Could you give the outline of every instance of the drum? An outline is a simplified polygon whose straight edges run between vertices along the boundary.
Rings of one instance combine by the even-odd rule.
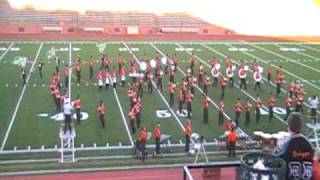
[[[256,71],[254,73],[254,79],[256,82],[260,82],[262,80],[262,76],[260,72]]]
[[[157,62],[153,59],[151,59],[150,62],[150,66],[153,68],[155,68],[157,64]]]
[[[215,66],[216,69],[219,70],[220,70],[221,65],[219,64],[221,63],[216,63]]]
[[[167,57],[162,57],[161,59],[161,63],[164,65],[167,64]]]
[[[217,78],[218,76],[219,78],[220,72],[220,71],[215,68],[212,68],[211,72],[213,77]]]
[[[145,71],[147,69],[147,65],[146,62],[141,62],[140,65],[140,70]]]

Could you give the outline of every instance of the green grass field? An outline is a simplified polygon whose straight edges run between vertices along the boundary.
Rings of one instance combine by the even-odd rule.
[[[76,147],[85,146],[106,146],[107,142],[111,146],[132,145],[130,138],[137,139],[137,135],[131,135],[126,128],[129,123],[127,119],[127,114],[129,110],[129,103],[127,94],[129,86],[119,87],[114,91],[110,89],[99,93],[95,85],[96,81],[89,79],[87,61],[91,55],[97,60],[99,60],[99,50],[95,42],[15,42],[0,42],[0,137],[3,151],[12,151],[15,147],[19,150],[40,148],[49,149],[59,144],[59,133],[60,123],[49,118],[54,113],[55,107],[51,97],[48,82],[55,70],[55,63],[47,58],[51,48],[61,49],[56,54],[62,61],[61,70],[64,63],[75,62],[75,57],[80,55],[82,62],[82,81],[80,86],[76,86],[74,74],[72,77],[71,92],[73,100],[80,93],[82,105],[82,111],[89,113],[88,119],[75,126],[77,135],[76,140]],[[235,61],[242,59],[248,60],[251,65],[255,59],[266,69],[270,64],[274,70],[280,65],[284,68],[287,83],[294,79],[302,82],[307,93],[306,99],[312,95],[319,95],[320,85],[320,44],[310,43],[265,43],[227,42],[210,43],[166,42],[106,42],[106,47],[104,51],[112,61],[116,68],[116,59],[119,52],[124,57],[127,70],[129,66],[129,60],[131,55],[126,46],[137,51],[132,51],[139,60],[145,54],[150,59],[154,58],[157,51],[161,54],[168,54],[172,56],[176,53],[180,61],[179,68],[185,72],[193,49],[197,57],[195,76],[198,77],[197,72],[200,61],[208,63],[214,54],[221,62],[223,73],[225,69],[225,60],[228,55]],[[173,108],[173,115],[166,103],[169,99],[166,89],[169,77],[165,76],[163,81],[165,89],[161,92],[154,91],[152,95],[146,92],[146,86],[142,101],[142,124],[146,126],[148,131],[152,131],[157,121],[161,122],[161,133],[172,135],[172,143],[177,144],[180,140],[184,141],[184,133],[180,123],[184,124],[185,118],[176,115],[177,105]],[[218,110],[213,104],[218,104],[220,95],[220,87],[209,86],[208,94],[213,103],[209,105],[209,124],[202,124],[202,97],[200,92],[197,88],[193,104],[192,127],[193,131],[204,136],[207,142],[211,142],[217,137],[223,133],[223,126],[218,123]],[[256,125],[254,110],[251,111],[251,123],[246,126],[244,122],[244,113],[241,114],[240,127],[243,131],[250,135],[255,131],[259,130],[270,133],[286,130],[286,125],[282,119],[284,115],[280,114],[269,123],[268,116],[262,116],[260,123]],[[248,96],[253,103],[257,93],[253,89],[253,82],[252,73],[249,73],[248,79],[249,83],[247,91],[240,91],[237,86],[231,89],[226,88],[225,104],[227,115],[234,119],[233,105],[239,97],[244,104]],[[24,57],[28,59],[26,67],[29,80],[24,90],[20,78],[20,66],[13,63],[18,57]],[[100,99],[105,102],[106,112],[106,129],[101,129],[96,110]],[[263,80],[262,89],[259,93],[265,105],[270,92],[275,93],[275,87]],[[164,119],[157,118],[156,110],[167,110],[172,116]],[[40,79],[37,66],[38,62],[44,62],[44,78]],[[308,109],[305,105],[304,118],[305,123],[311,122]],[[277,107],[283,107],[285,92],[277,100]],[[177,71],[175,78],[178,82],[184,77],[183,72]],[[48,113],[49,117],[37,117],[42,113]],[[235,74],[235,83],[238,84],[238,76]],[[148,144],[154,144],[153,138],[148,141]],[[207,73],[211,75],[209,68],[205,65]],[[95,72],[99,67],[99,62],[95,66]],[[116,100],[116,94],[119,99],[120,104]],[[284,84],[284,92],[288,84]],[[128,76],[126,81],[132,81]],[[305,127],[305,133],[310,132]],[[123,109],[121,113],[119,106]],[[263,75],[266,77],[266,70]]]

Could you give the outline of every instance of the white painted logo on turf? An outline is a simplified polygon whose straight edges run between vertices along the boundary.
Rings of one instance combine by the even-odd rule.
[[[182,109],[181,112],[181,114],[179,110],[176,111],[176,113],[179,117],[186,118],[187,116],[187,110],[186,109]]]
[[[51,119],[55,121],[64,121],[64,115],[61,111],[61,113],[53,114],[55,115],[50,116],[50,120]],[[87,120],[89,116],[87,112],[81,112],[81,119],[80,119],[81,121],[86,120]],[[36,117],[48,117],[49,115],[46,113],[41,113],[36,115],[38,116]],[[72,115],[72,119],[76,119],[76,113],[73,113]]]
[[[305,51],[305,49],[292,47],[283,47],[279,48],[280,50],[281,51],[288,52],[289,51],[294,52]]]
[[[157,118],[162,118],[160,119],[169,118],[172,116],[170,112],[168,111],[170,110],[156,110],[156,114]]]
[[[286,110],[284,108],[278,107],[274,107],[273,110],[274,113],[280,115],[285,115],[286,114]],[[260,114],[263,115],[269,115],[269,110],[263,109],[264,108],[260,108]]]
[[[0,47],[0,51],[6,51],[7,48],[3,47]]]
[[[20,51],[20,48],[18,47],[14,47],[10,48],[10,51]]]
[[[228,50],[233,52],[236,51],[245,52],[250,51],[254,51],[254,49],[242,48],[228,48]]]
[[[17,65],[23,67],[26,65],[27,61],[27,57],[20,56],[16,56],[13,61],[12,64]]]
[[[122,52],[128,51],[127,50],[127,48],[119,48],[118,50]],[[130,48],[131,51],[135,52],[139,51],[139,48]]]
[[[106,47],[106,43],[97,43],[96,46],[99,50],[99,53],[103,53],[104,52]]]
[[[179,51],[177,52],[184,51],[188,51],[189,52],[194,51],[194,48],[175,48],[175,51]],[[201,51],[201,49],[197,49],[196,51]]]

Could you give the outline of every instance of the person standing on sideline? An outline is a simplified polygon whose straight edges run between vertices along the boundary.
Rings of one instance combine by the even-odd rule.
[[[316,98],[315,94],[312,98],[309,98],[309,103],[311,107],[311,113],[310,111],[311,115],[310,113],[311,116],[311,120],[312,118],[315,124],[317,120],[317,111],[319,104],[319,100],[317,96]]]
[[[187,118],[184,125],[185,131],[185,135],[186,139],[185,146],[185,151],[188,152],[189,152],[190,137],[192,133],[191,125],[191,121],[188,119]]]
[[[97,110],[99,117],[100,122],[103,129],[105,126],[105,115],[104,117],[105,112],[105,108],[102,100],[100,100],[100,103],[97,109]]]
[[[312,180],[313,164],[312,165],[313,159],[314,151],[310,143],[305,136],[301,133],[302,127],[302,115],[298,112],[294,112],[289,115],[288,120],[288,124],[289,136],[283,143],[279,143],[278,145],[274,150],[273,155],[280,157],[286,162],[287,168],[286,175],[285,179],[290,180],[303,180]]]
[[[147,131],[145,126],[143,126],[140,128],[139,137],[141,147],[142,157],[142,161],[146,160],[145,159],[146,151],[146,143],[148,135]]]
[[[261,102],[260,97],[258,93],[255,103],[256,109],[256,123],[258,124],[260,120],[260,109],[262,105],[262,100]]]
[[[81,105],[80,96],[81,95],[77,94],[77,97],[75,101],[73,101],[73,107],[75,107],[76,111],[76,116],[77,124],[80,124],[81,117],[81,113],[80,111]]]
[[[39,75],[42,80],[43,78],[43,72],[42,72],[44,64],[43,62],[39,62],[38,65]]]
[[[68,99],[66,99],[63,106],[64,118],[64,135],[66,132],[68,128],[70,134],[72,132],[71,127],[72,129],[71,125],[72,127],[71,123],[72,107],[70,103],[70,100]]]
[[[208,117],[209,119],[208,115],[208,112],[209,100],[206,94],[203,94],[203,120],[204,124],[208,124]]]
[[[238,98],[238,100],[236,104],[234,105],[235,115],[235,121],[237,127],[239,124],[239,120],[241,112],[243,108],[243,107],[240,101],[240,98]]]
[[[235,128],[231,128],[231,130],[228,135],[227,138],[228,155],[228,157],[234,157],[236,156],[235,147],[237,139],[237,135],[234,129]]]
[[[160,143],[161,133],[160,126],[160,122],[157,122],[156,126],[154,130],[154,134],[156,147],[156,152],[154,153],[159,154],[160,154]]]
[[[21,77],[23,85],[26,85],[26,75],[27,77],[26,73],[27,74],[25,69],[23,68],[21,71]]]
[[[267,105],[268,103],[269,113],[269,123],[273,117],[273,109],[275,105],[275,101],[276,102],[274,97],[271,91],[269,98],[268,97],[268,101]]]

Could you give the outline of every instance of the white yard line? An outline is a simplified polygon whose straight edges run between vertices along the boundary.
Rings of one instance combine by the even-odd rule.
[[[315,51],[320,52],[320,49],[318,49],[308,46],[305,44],[299,44],[299,46],[300,46],[307,49]]]
[[[152,43],[150,43],[151,46],[163,56],[166,57],[166,55]],[[218,105],[208,96],[208,99],[211,104],[217,109],[219,109]],[[186,75],[184,71],[179,67],[177,67],[180,72],[185,76]],[[196,87],[201,94],[203,94],[203,92],[201,88],[197,85],[196,86]],[[228,116],[224,111],[223,113],[224,117],[228,118],[226,119],[231,119],[230,116]],[[240,128],[238,129],[243,132],[245,132]]]
[[[7,48],[4,53],[0,56],[0,60],[1,62],[3,58],[8,52],[12,47],[14,45],[13,41]]]
[[[129,130],[129,129],[126,118],[123,111],[122,107],[117,94],[116,88],[113,88],[114,95],[116,99],[117,103],[121,113],[122,119],[124,123],[129,139],[132,146],[131,147],[135,146],[134,145],[133,139]]]
[[[320,70],[319,70],[315,68],[304,64],[292,59],[287,57],[287,56],[282,55],[267,49],[254,44],[249,44],[249,45],[261,50],[269,53],[282,58],[287,60],[293,63],[297,64],[306,68],[312,70],[316,72],[320,72]],[[276,46],[281,47],[281,46],[274,44],[274,46]]]
[[[262,59],[254,55],[247,52],[243,52],[245,51],[241,52],[241,53],[246,54],[246,55],[251,57],[267,65],[269,64],[267,63]],[[309,108],[311,108],[311,107],[308,103],[304,102],[303,104]],[[218,52],[210,47],[209,46],[206,48],[210,49],[211,48],[211,50],[216,52],[219,53],[221,52]],[[282,88],[281,91],[285,93],[287,93],[287,91],[286,90]],[[275,87],[277,86],[272,82],[271,81],[271,85]],[[264,76],[263,79],[266,83],[267,81],[267,80]],[[235,46],[229,45],[225,45],[230,47],[232,48]],[[319,109],[317,112],[320,113]],[[303,82],[307,82],[309,81],[305,81]],[[238,62],[233,61],[236,63]],[[250,70],[251,72],[253,71],[251,70]]]
[[[227,56],[223,54],[218,51],[217,51],[210,47],[206,45],[204,45],[202,44],[203,47],[205,47],[213,52],[214,52],[226,58],[227,58]],[[252,100],[255,101],[257,100],[247,92],[242,89],[241,90],[242,94],[243,93]],[[275,117],[281,121],[279,122],[285,123],[283,124],[287,124],[288,123],[281,118],[281,117],[276,114],[274,114]],[[211,66],[206,62],[197,56],[194,56],[199,60],[204,64],[205,64],[210,68]],[[263,105],[264,110],[265,109],[269,109],[267,107]],[[240,89],[240,88],[236,83],[235,85],[236,87]],[[178,44],[178,45],[182,47],[182,46]]]
[[[22,98],[26,90],[27,85],[31,76],[31,72],[32,72],[38,58],[41,50],[43,46],[43,43],[41,43],[39,47],[38,51],[34,60],[28,74],[26,81],[26,85],[24,85],[19,98],[13,114],[9,125],[4,138],[1,146],[0,151],[3,151],[4,147],[8,137],[16,116],[22,100]]]
[[[179,118],[175,113],[173,109],[169,106],[169,104],[160,91],[156,86],[156,85],[152,79],[152,83],[153,85],[156,89],[161,98],[168,108],[180,126],[183,130],[184,131],[185,129]],[[131,50],[125,42],[123,42],[123,44],[127,49],[130,53],[131,54],[132,54],[135,59],[135,60],[139,65],[140,63],[140,62],[136,56]]]

